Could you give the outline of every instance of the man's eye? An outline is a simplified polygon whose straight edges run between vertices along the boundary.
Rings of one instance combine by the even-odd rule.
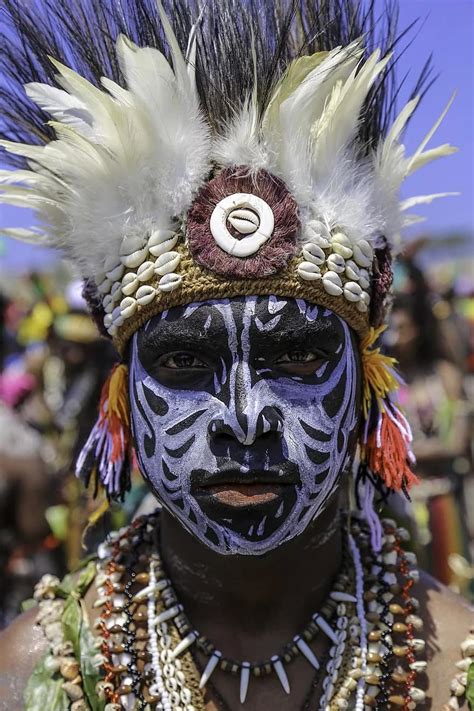
[[[309,363],[321,360],[321,355],[310,351],[298,350],[292,350],[280,356],[277,362],[279,364],[302,364]]]
[[[161,360],[161,366],[172,369],[206,368],[206,364],[196,356],[194,354],[186,352],[179,352],[167,356]]]

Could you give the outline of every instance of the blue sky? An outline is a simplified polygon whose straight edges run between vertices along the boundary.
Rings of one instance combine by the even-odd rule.
[[[474,45],[473,41],[474,19],[474,0],[400,0],[400,28],[404,28],[420,17],[416,39],[399,62],[399,77],[410,71],[407,85],[413,84],[428,55],[433,52],[434,72],[440,76],[427,95],[408,128],[405,139],[408,150],[414,150],[441,112],[453,91],[457,91],[456,99],[434,140],[439,144],[449,142],[461,148],[459,153],[430,165],[410,178],[404,187],[404,195],[410,195],[458,190],[462,195],[437,201],[428,206],[418,208],[417,213],[426,215],[427,221],[411,229],[412,235],[450,231],[466,233],[472,237],[474,230],[474,209],[473,205],[474,177],[473,143],[474,131]],[[52,259],[45,250],[5,240],[0,257],[0,269],[23,269],[44,264]],[[0,226],[14,226],[28,224],[29,218],[24,211],[0,205]]]

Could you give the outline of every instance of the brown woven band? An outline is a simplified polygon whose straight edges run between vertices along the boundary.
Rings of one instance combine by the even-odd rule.
[[[321,280],[309,281],[302,280],[297,273],[297,266],[302,258],[296,256],[289,261],[287,267],[276,275],[257,279],[232,279],[228,277],[222,277],[197,265],[192,258],[186,246],[182,244],[175,248],[182,256],[178,272],[183,278],[180,286],[170,293],[157,292],[156,298],[145,306],[139,306],[135,314],[124,322],[113,340],[118,352],[123,354],[130,337],[151,318],[170,308],[213,299],[223,299],[241,296],[265,296],[272,295],[280,297],[304,299],[309,302],[327,307],[340,316],[361,336],[365,334],[370,326],[368,313],[361,313],[354,303],[350,303],[342,296],[333,296],[326,292]],[[159,278],[149,281],[150,285],[157,287]]]

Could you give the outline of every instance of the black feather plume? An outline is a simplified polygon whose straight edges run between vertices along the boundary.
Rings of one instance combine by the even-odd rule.
[[[200,17],[197,38],[197,82],[202,105],[211,126],[217,129],[233,115],[253,88],[254,71],[251,46],[256,48],[259,108],[263,114],[273,88],[290,61],[298,56],[345,45],[362,36],[368,53],[378,46],[384,53],[398,50],[407,32],[397,33],[398,12],[395,0],[387,0],[385,10],[379,18],[375,10],[375,0],[250,0],[207,0],[202,11],[197,0],[164,0],[163,4],[181,47],[185,51],[192,24]],[[49,117],[29,100],[22,86],[31,81],[55,84],[55,70],[48,57],[52,56],[72,68],[97,86],[104,75],[124,86],[114,47],[118,34],[123,33],[140,46],[151,46],[168,53],[155,0],[52,0],[3,0],[0,9],[1,37],[0,64],[0,134],[6,139],[42,145],[55,137],[47,122]],[[397,94],[394,78],[395,58],[388,69],[369,94],[360,126],[360,143],[366,152],[385,132],[394,114]],[[429,61],[415,87],[418,92],[426,85],[430,70]],[[11,164],[21,165],[24,159],[11,155],[4,155]]]

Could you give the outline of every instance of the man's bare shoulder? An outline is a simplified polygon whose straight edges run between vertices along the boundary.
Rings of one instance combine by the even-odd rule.
[[[33,671],[35,666],[47,649],[47,642],[40,627],[34,624],[38,609],[34,608],[15,619],[7,629],[0,634],[0,711],[21,711],[23,707],[23,694],[28,680]]]
[[[465,599],[454,593],[427,574],[422,574],[416,593],[420,601],[420,612],[424,622],[424,630],[420,636],[426,640],[426,656],[428,663],[428,689],[429,695],[433,701],[433,709],[441,708],[449,699],[449,686],[454,675],[461,672],[455,665],[462,659],[460,646],[474,624],[474,612]]]

